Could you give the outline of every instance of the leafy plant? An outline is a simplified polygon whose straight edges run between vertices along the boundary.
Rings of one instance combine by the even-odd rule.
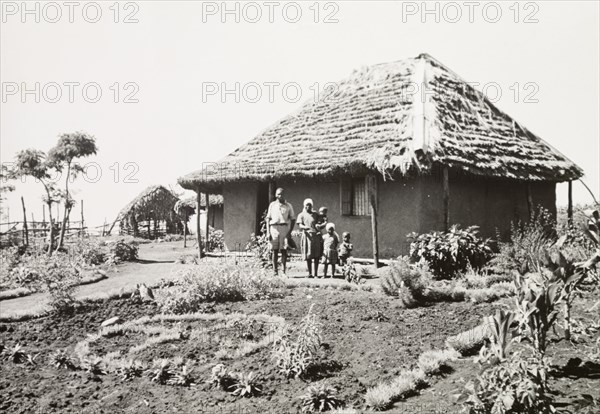
[[[400,260],[392,262],[381,279],[382,290],[388,295],[400,297],[403,303],[407,307],[413,307],[426,300],[425,294],[425,290],[433,278],[426,265],[411,265],[406,257],[401,257]]]
[[[547,368],[537,363],[532,363],[524,359],[518,358],[501,364],[492,366],[484,371],[474,380],[467,384],[463,393],[459,395],[457,403],[466,405],[468,414],[486,414],[490,413],[507,414],[525,413],[530,414],[543,414],[555,412],[547,392]]]
[[[361,284],[362,282],[362,272],[358,271],[354,263],[350,261],[343,265],[342,269],[342,273],[346,281],[350,283]]]
[[[585,212],[588,219],[586,228],[584,226],[584,233],[589,239],[595,247],[595,252],[593,252],[590,258],[585,262],[577,264],[578,266],[588,271],[594,269],[598,263],[600,263],[600,210],[589,210]]]
[[[411,233],[407,237],[412,240],[410,247],[410,257],[413,262],[427,263],[435,276],[441,279],[451,278],[464,271],[470,266],[475,269],[481,269],[491,257],[492,253],[488,240],[483,240],[478,237],[478,226],[471,226],[464,230],[455,225],[447,232],[432,232],[424,234]]]
[[[179,369],[171,370],[170,374],[170,378],[167,380],[167,384],[170,385],[187,387],[194,384],[194,378],[192,372],[193,370],[186,365],[182,365]]]
[[[479,362],[488,362],[492,364],[496,364],[506,360],[508,350],[513,340],[513,329],[512,325],[515,320],[515,314],[509,311],[497,310],[495,316],[489,316],[484,318],[484,324],[491,340],[489,346],[481,348]]]
[[[78,303],[74,295],[76,289],[81,279],[81,269],[78,263],[71,260],[67,254],[58,252],[51,257],[45,258],[46,262],[40,270],[41,276],[42,289],[50,294],[50,305],[54,311],[60,314],[71,312]]]
[[[8,348],[4,350],[4,353],[7,359],[14,363],[20,364],[21,363],[25,363],[27,360],[27,355],[23,350],[22,346],[20,344],[16,344],[12,349],[8,349]]]
[[[107,373],[103,366],[104,365],[103,358],[96,356],[85,359],[81,364],[81,368],[88,373],[94,375],[104,375]]]
[[[580,414],[594,414],[600,412],[600,398],[596,398],[589,394],[582,394],[580,398],[573,401],[573,407],[577,410],[576,412]]]
[[[531,215],[533,216],[525,223],[520,222],[511,224],[510,240],[507,242],[498,242],[499,253],[495,254],[486,267],[491,273],[498,274],[507,274],[512,275],[517,272],[523,274],[530,272],[541,272],[543,268],[542,258],[544,250],[551,246],[556,241],[556,225],[551,213],[541,207]],[[497,240],[502,240],[499,236]]]
[[[117,373],[120,377],[122,381],[130,381],[134,378],[142,376],[145,369],[144,365],[138,361],[132,360],[126,362],[122,362],[120,367],[117,369]]]
[[[165,385],[171,376],[171,371],[170,373],[171,366],[169,361],[165,359],[153,361],[153,366],[149,369],[146,372],[152,382]]]
[[[250,252],[262,267],[269,269],[272,267],[271,252],[271,245],[268,237],[266,233],[266,217],[267,211],[265,210],[262,215],[260,226],[260,230],[258,234],[254,233],[251,234],[249,242],[245,245],[245,251]]]
[[[251,372],[246,375],[239,373],[233,374],[233,383],[231,387],[233,395],[240,397],[251,397],[259,394],[262,392],[262,388],[259,384],[260,376]]]
[[[133,241],[127,242],[124,240],[119,240],[114,243],[110,245],[110,251],[109,262],[117,264],[123,262],[132,261],[136,261],[138,258],[138,253],[139,247],[137,242]]]
[[[77,253],[81,259],[82,263],[91,266],[99,265],[106,262],[108,259],[108,255],[106,250],[102,247],[100,243],[93,241],[86,240],[82,240],[76,244]]]
[[[205,244],[207,251],[211,252],[216,251],[223,251],[225,247],[224,234],[223,230],[219,230],[209,226],[209,236],[208,240]]]
[[[224,390],[228,390],[232,386],[234,381],[231,374],[227,370],[224,364],[217,364],[212,368],[211,372],[211,376],[208,382],[214,386],[218,387]]]
[[[312,312],[314,304],[310,306],[308,313],[302,320],[298,328],[293,332],[288,325],[282,326],[277,334],[274,342],[273,357],[278,368],[287,377],[301,377],[316,361],[321,342],[321,334],[320,332],[322,324],[318,321],[317,316]]]
[[[341,400],[336,397],[336,389],[325,382],[321,382],[320,384],[313,385],[309,385],[306,390],[305,394],[300,396],[302,411],[305,412],[322,412],[335,409],[341,406],[342,404]]]
[[[556,321],[558,314],[557,306],[561,299],[561,292],[559,283],[551,283],[545,282],[537,283],[532,280],[518,276],[514,279],[517,290],[516,308],[518,317],[520,331],[523,337],[529,340],[541,359],[545,355],[548,333]]]
[[[64,350],[56,350],[50,357],[50,364],[59,369],[65,368],[71,370],[75,370],[76,366],[73,360],[68,353]]]

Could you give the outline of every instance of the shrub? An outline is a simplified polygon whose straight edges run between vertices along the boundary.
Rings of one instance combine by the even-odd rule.
[[[368,390],[365,396],[366,405],[376,410],[384,410],[390,407],[392,403],[401,398],[403,398],[415,392],[419,386],[426,383],[425,374],[422,370],[416,370],[402,371],[399,376],[389,383],[380,384]]]
[[[423,266],[414,266],[409,263],[407,259],[403,257],[400,260],[392,262],[381,279],[382,290],[387,294],[393,296],[399,296],[405,306],[411,307],[425,300],[425,290],[431,281],[431,275],[427,268]]]
[[[203,303],[248,300],[254,300],[275,297],[281,295],[284,288],[282,280],[271,276],[263,269],[251,266],[242,266],[229,263],[219,263],[183,269],[179,272],[180,280],[178,284],[172,288],[160,291],[157,295],[157,302],[162,312],[179,314],[199,311]]]
[[[221,230],[217,230],[209,226],[209,236],[207,244],[206,242],[206,247],[207,251],[223,251],[225,246],[224,239],[224,232]]]
[[[169,371],[170,376],[167,380],[167,384],[177,386],[188,387],[194,384],[193,370],[186,365],[183,365],[178,368],[173,369]]]
[[[492,252],[489,246],[489,240],[482,240],[477,235],[477,226],[472,226],[462,230],[455,224],[448,232],[432,232],[420,235],[413,233],[408,235],[408,239],[413,239],[410,246],[410,258],[415,262],[426,263],[437,278],[451,278],[464,271],[470,266],[475,269],[480,269],[487,263],[491,256]]]
[[[151,381],[160,384],[166,384],[171,377],[171,365],[169,361],[165,359],[158,360],[154,360],[152,368],[151,368],[146,371],[146,375],[150,378]]]
[[[447,367],[447,362],[456,360],[461,356],[455,349],[451,349],[440,350],[435,350],[427,351],[420,355],[418,362],[418,368],[427,375],[436,375],[440,373],[443,368]]]
[[[231,375],[227,370],[224,364],[217,364],[212,368],[211,372],[211,376],[208,382],[212,385],[220,388],[224,390],[228,390],[232,386],[234,381]]]
[[[138,259],[138,243],[134,241],[127,242],[123,240],[119,240],[110,246],[110,261],[113,263],[119,263],[129,261],[134,261]]]
[[[533,272],[542,270],[541,258],[543,257],[543,250],[553,244],[556,238],[556,225],[550,213],[542,208],[535,212],[527,223],[511,223],[510,240],[507,242],[501,242],[498,244],[499,252],[493,256],[486,269],[493,274],[505,274],[512,275],[516,272],[524,274],[529,271]]]
[[[336,389],[325,382],[321,382],[320,384],[310,385],[306,390],[305,394],[299,397],[301,400],[302,412],[323,412],[332,410],[341,406],[341,402],[336,395]]]
[[[458,397],[458,404],[466,404],[468,414],[485,414],[489,413],[512,414],[520,413],[539,414],[546,414],[556,412],[547,393],[547,373],[545,367],[520,358],[487,368],[476,380],[468,382],[464,392]]]
[[[251,372],[246,375],[242,373],[236,373],[232,375],[234,383],[231,387],[233,395],[240,397],[250,397],[258,395],[263,391],[260,385],[259,387],[260,376],[256,375],[252,372]]]
[[[107,251],[103,248],[101,244],[94,241],[84,240],[76,243],[76,253],[80,256],[81,262],[87,265],[100,265],[108,260],[108,256]]]
[[[447,347],[451,348],[457,351],[463,356],[470,355],[478,351],[482,347],[489,336],[488,327],[484,324],[483,324],[476,327],[456,335],[447,338],[445,343]]]
[[[302,319],[298,328],[294,331],[290,329],[289,325],[283,325],[277,333],[274,343],[273,354],[273,358],[280,371],[287,377],[299,377],[306,373],[309,368],[316,362],[321,342],[321,328],[322,324],[317,320],[317,317],[312,311],[314,305],[310,306],[308,314]]]

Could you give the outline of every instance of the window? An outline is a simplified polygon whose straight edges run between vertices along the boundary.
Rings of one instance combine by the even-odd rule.
[[[341,184],[341,190],[340,194],[341,198],[341,209],[342,215],[351,216],[366,216],[370,215],[370,209],[368,195],[368,190],[365,178],[353,178],[351,179],[342,179]]]

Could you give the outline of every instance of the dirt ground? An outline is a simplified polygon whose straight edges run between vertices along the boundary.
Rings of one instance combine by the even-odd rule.
[[[0,323],[0,344],[11,347],[18,343],[30,354],[38,354],[38,365],[32,366],[4,361],[0,362],[0,413],[164,413],[168,412],[197,413],[287,413],[300,411],[299,397],[310,383],[325,379],[338,390],[338,397],[349,407],[362,408],[365,389],[396,376],[402,369],[415,367],[419,356],[424,350],[444,348],[444,339],[480,324],[482,317],[493,313],[495,309],[507,306],[510,299],[489,304],[441,303],[414,309],[403,309],[397,300],[377,292],[337,290],[318,285],[326,281],[315,280],[315,286],[289,288],[283,298],[257,301],[206,305],[204,312],[265,314],[283,317],[289,323],[298,323],[312,304],[322,323],[323,340],[320,363],[305,380],[284,378],[275,368],[270,345],[242,358],[221,361],[214,355],[224,342],[232,339],[224,332],[216,339],[193,341],[186,339],[160,344],[135,356],[149,363],[152,358],[184,357],[195,365],[196,387],[186,388],[154,384],[146,377],[123,383],[114,373],[95,377],[84,372],[58,369],[48,364],[49,357],[57,348],[72,351],[77,342],[98,331],[101,323],[114,316],[129,321],[159,313],[154,304],[135,304],[126,298],[88,304],[70,317],[44,317],[23,322]],[[570,409],[572,399],[586,393],[600,399],[600,366],[590,360],[589,352],[597,336],[582,337],[577,345],[553,338],[549,354],[555,369],[550,382],[560,409]],[[462,408],[453,401],[466,382],[475,377],[479,369],[472,358],[463,358],[452,364],[453,371],[431,380],[431,385],[405,401],[397,402],[390,413],[457,413]],[[108,279],[81,289],[110,290],[154,278],[158,281],[180,265],[172,263],[181,253],[176,245],[158,244],[141,245],[141,261],[119,267],[119,272]],[[228,393],[211,387],[206,383],[213,365],[223,362],[230,371],[258,372],[262,378],[262,395],[252,398],[236,398]],[[91,351],[101,355],[115,351],[125,352],[143,339],[138,335],[130,334],[98,341]],[[577,305],[574,315],[583,315],[590,320],[600,320],[600,311],[586,312],[598,298],[589,297]],[[295,279],[302,277],[302,263],[295,263],[290,276]],[[13,300],[25,304],[35,304],[35,296]],[[203,328],[200,322],[184,323],[185,328]]]
[[[238,360],[223,362],[233,371],[255,371],[263,376],[263,394],[256,398],[237,399],[225,392],[213,389],[203,384],[210,372],[198,372],[201,384],[194,389],[157,385],[144,378],[123,384],[115,375],[104,375],[93,381],[86,373],[55,369],[44,362],[54,350],[65,347],[70,350],[89,333],[97,332],[101,322],[113,316],[128,320],[157,313],[153,305],[133,305],[127,300],[114,300],[96,304],[72,317],[59,320],[48,317],[20,323],[2,324],[0,338],[7,346],[19,342],[29,354],[40,353],[38,367],[31,367],[4,362],[0,367],[1,411],[14,413],[43,412],[156,412],[218,412],[220,408],[245,410],[250,413],[269,412],[277,413],[294,412],[299,408],[298,398],[309,383],[299,379],[286,379],[278,373],[272,361],[270,348],[261,349],[256,353]],[[429,307],[408,310],[400,308],[397,301],[371,292],[352,292],[327,289],[296,288],[288,290],[288,296],[275,300],[221,304],[207,307],[206,311],[261,313],[281,316],[293,324],[305,315],[312,302],[323,324],[322,364],[313,374],[312,381],[327,377],[338,389],[339,396],[347,405],[362,404],[362,396],[367,388],[383,380],[393,378],[401,369],[414,366],[420,353],[429,348],[441,348],[446,337],[474,326],[496,306],[491,304],[444,303]],[[216,349],[209,350],[204,343],[160,344],[147,358],[167,353],[173,356],[180,355],[198,362],[219,363],[213,356]],[[116,344],[102,351],[116,351],[121,345]]]

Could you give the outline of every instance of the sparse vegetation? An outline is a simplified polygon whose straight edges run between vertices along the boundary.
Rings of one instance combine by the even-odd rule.
[[[306,373],[309,368],[317,361],[318,354],[321,343],[321,325],[313,311],[313,305],[311,305],[307,314],[302,320],[296,329],[292,328],[288,325],[283,325],[276,334],[276,337],[274,342],[273,357],[278,368],[286,377],[299,377]]]
[[[173,313],[178,314],[198,311],[202,304],[209,302],[218,302],[261,299],[281,296],[283,289],[283,282],[279,279],[268,275],[263,269],[255,267],[247,267],[226,263],[189,268],[181,271],[179,284],[171,289],[165,290],[157,297],[157,301],[162,311],[166,313]]]

